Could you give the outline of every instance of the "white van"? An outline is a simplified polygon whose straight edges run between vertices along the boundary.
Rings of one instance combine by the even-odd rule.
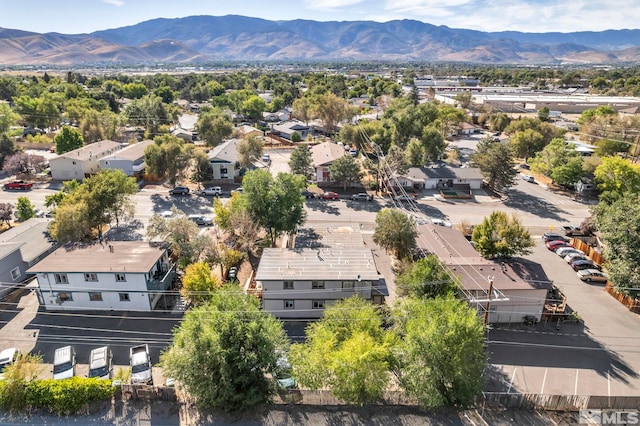
[[[75,349],[71,346],[65,346],[55,350],[53,368],[53,379],[65,379],[73,377],[75,375],[76,359]]]
[[[108,346],[93,349],[90,354],[89,365],[89,370],[88,377],[90,378],[95,377],[101,379],[111,379],[113,370],[112,365],[112,352]]]

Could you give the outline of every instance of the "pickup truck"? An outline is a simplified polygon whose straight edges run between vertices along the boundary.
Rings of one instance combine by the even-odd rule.
[[[33,186],[33,183],[30,183],[19,180],[20,181],[15,181],[4,184],[4,189],[7,190],[31,190]]]
[[[152,365],[150,359],[148,344],[136,346],[130,348],[130,356],[131,378],[132,384],[146,384],[151,385],[153,384],[152,371]]]

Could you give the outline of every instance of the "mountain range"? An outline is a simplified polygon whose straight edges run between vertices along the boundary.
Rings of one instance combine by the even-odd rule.
[[[437,26],[414,20],[396,20],[387,22],[359,21],[322,22],[307,20],[273,21],[234,15],[221,16],[195,16],[172,19],[154,19],[130,26],[83,34],[39,33],[0,28],[0,63],[7,65],[41,65],[64,66],[99,64],[155,64],[159,63],[196,64],[224,61],[382,61],[422,62],[451,61],[494,64],[607,64],[640,62],[640,30],[611,30],[599,32],[546,33],[500,32],[486,32]]]

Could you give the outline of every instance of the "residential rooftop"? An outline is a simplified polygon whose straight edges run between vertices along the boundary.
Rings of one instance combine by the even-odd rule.
[[[240,139],[230,139],[215,147],[208,153],[208,157],[211,162],[219,162],[236,163],[238,156],[237,149]]]
[[[343,146],[337,144],[332,142],[326,142],[316,145],[311,148],[312,162],[315,167],[323,166],[329,164],[347,154],[346,153]]]
[[[146,148],[155,142],[152,140],[145,140],[129,145],[118,151],[113,154],[107,156],[102,159],[104,160],[126,160],[135,161],[139,159],[144,157],[144,152]]]
[[[104,243],[68,245],[59,248],[27,271],[29,273],[82,273],[86,272],[99,273],[119,272],[138,273],[148,273],[166,250],[166,244],[132,241],[110,241]]]
[[[345,280],[352,281],[358,279],[366,281],[376,281],[380,279],[371,249],[322,248],[316,249],[305,248],[301,249],[265,248],[255,276],[255,281],[306,280]]]
[[[103,140],[97,142],[88,144],[80,148],[60,155],[51,159],[51,160],[55,161],[56,158],[65,158],[83,161],[88,160],[94,157],[100,159],[115,152],[121,148],[121,143],[109,140]]]
[[[50,249],[53,244],[50,241],[48,230],[49,221],[45,218],[32,218],[0,234],[0,241],[3,245],[5,250],[11,248],[6,244],[19,244],[23,260],[28,263]],[[0,255],[0,258],[4,256]]]

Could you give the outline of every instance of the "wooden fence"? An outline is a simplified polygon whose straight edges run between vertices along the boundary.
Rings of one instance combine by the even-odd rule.
[[[637,409],[640,405],[640,396],[600,396],[578,395],[554,395],[484,392],[478,396],[476,403],[477,407],[511,409],[566,411],[577,411],[583,409]],[[179,402],[191,405],[195,403],[189,396],[171,387],[123,384],[118,389],[115,396],[117,399],[130,400],[163,401]],[[286,405],[290,404],[320,406],[345,406],[350,405],[337,398],[328,390],[303,390],[291,389],[280,392],[273,402],[277,405]],[[417,401],[401,391],[387,391],[379,402],[370,405],[407,406],[418,406]]]
[[[606,284],[605,290],[612,296],[631,311],[640,314],[640,301],[637,299],[619,292],[615,288],[609,281]]]

